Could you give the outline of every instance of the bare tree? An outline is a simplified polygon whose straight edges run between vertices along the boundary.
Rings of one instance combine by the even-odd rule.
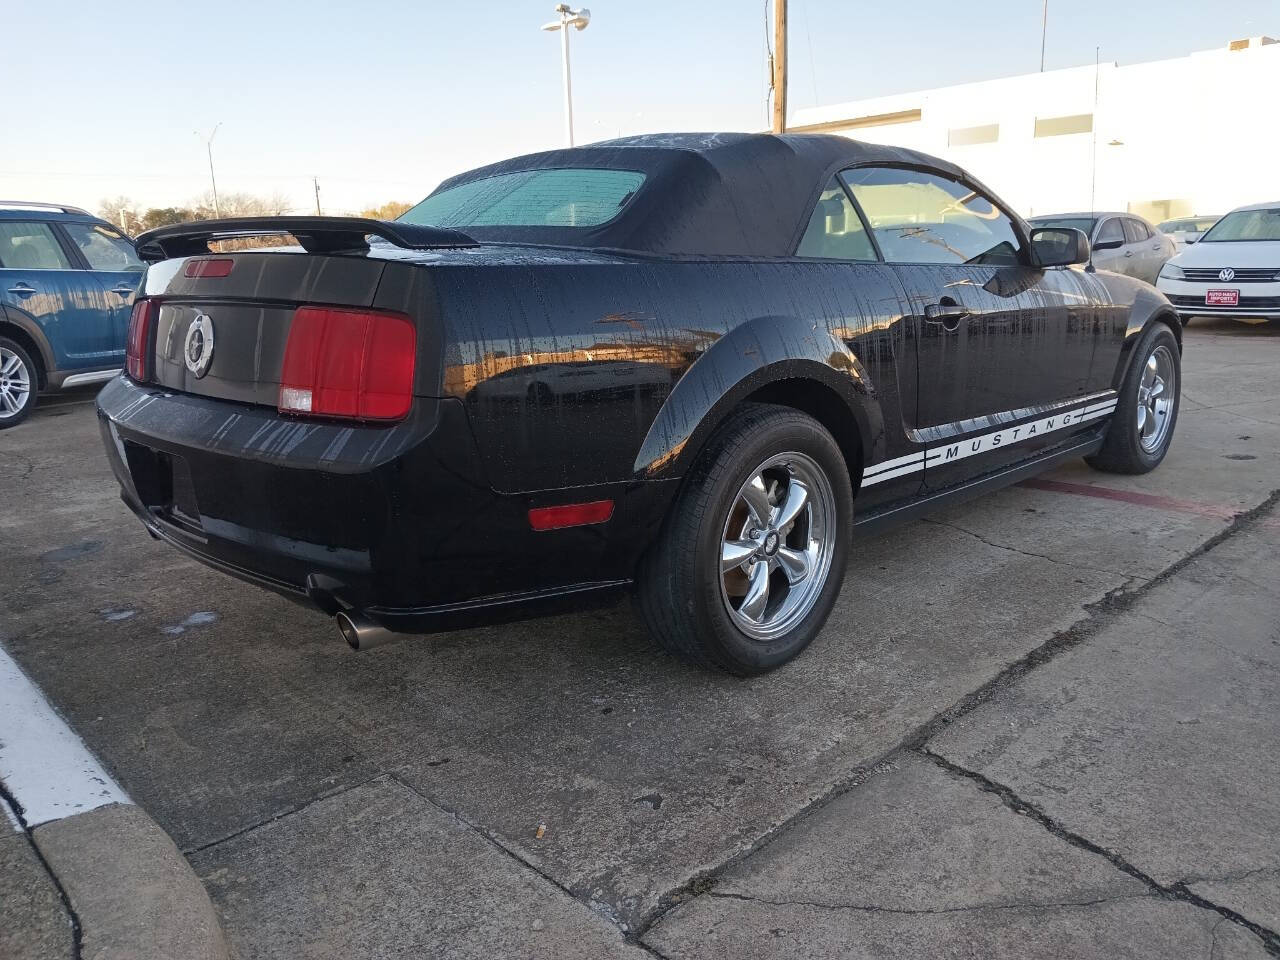
[[[127,234],[134,234],[143,229],[142,220],[139,214],[137,202],[128,197],[121,195],[112,198],[103,199],[99,205],[99,216],[111,223]]]
[[[411,208],[415,204],[399,201],[389,201],[377,207],[368,208],[361,211],[358,215],[365,218],[381,220],[394,220]]]
[[[219,193],[218,207],[221,217],[276,216],[287,214],[293,207],[289,197],[277,192],[265,198],[245,193]],[[191,202],[197,219],[211,219],[215,216],[211,193],[207,193]]]

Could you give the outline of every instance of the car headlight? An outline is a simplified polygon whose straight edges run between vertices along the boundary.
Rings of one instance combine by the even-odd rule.
[[[1181,280],[1185,279],[1184,271],[1180,267],[1168,262],[1166,262],[1162,267],[1159,273],[1159,277],[1167,279],[1177,280]]]

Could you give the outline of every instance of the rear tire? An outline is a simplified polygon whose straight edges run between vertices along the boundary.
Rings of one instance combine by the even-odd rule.
[[[1164,458],[1171,442],[1180,404],[1180,350],[1173,332],[1165,322],[1155,322],[1143,333],[1134,349],[1133,359],[1126,374],[1103,446],[1095,455],[1085,458],[1089,465],[1101,471],[1125,474],[1142,474],[1153,470]]]
[[[0,337],[0,430],[18,425],[30,416],[36,405],[39,380],[36,366],[23,346],[8,338]]]
[[[642,561],[638,588],[639,610],[659,646],[697,663],[743,676],[765,673],[794,658],[811,643],[827,619],[838,595],[847,561],[853,509],[851,484],[842,452],[830,433],[811,417],[788,407],[749,403],[733,413],[706,445],[665,522],[659,539]]]

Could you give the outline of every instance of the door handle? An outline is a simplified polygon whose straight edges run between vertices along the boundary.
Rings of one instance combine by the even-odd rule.
[[[136,287],[122,283],[112,288],[110,292],[116,293],[122,296],[131,296],[135,291]]]
[[[1130,250],[1125,252],[1125,254],[1124,254],[1126,258],[1131,257],[1134,255],[1132,250]]]
[[[969,311],[960,304],[945,298],[942,302],[925,305],[925,319],[927,323],[941,324],[946,330],[954,330],[958,325],[960,321],[969,315]]]
[[[8,292],[16,295],[25,297],[37,293],[36,289],[32,286],[23,281],[19,281],[13,286],[8,288]]]

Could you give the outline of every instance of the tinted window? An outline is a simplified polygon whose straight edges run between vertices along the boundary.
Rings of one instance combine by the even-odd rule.
[[[842,186],[834,177],[821,194],[797,251],[797,256],[830,259],[857,260],[877,260],[873,246],[857,213]]]
[[[1125,218],[1123,222],[1126,241],[1129,243],[1138,243],[1148,238],[1149,233],[1143,224],[1131,218]]]
[[[923,171],[891,168],[859,168],[842,173],[869,222],[886,261],[902,263],[987,263],[1010,264],[1019,262],[1020,241],[1010,219],[986,197],[955,181]]]
[[[1029,221],[1033,226],[1038,227],[1071,228],[1080,230],[1087,235],[1091,234],[1093,228],[1096,222],[1093,218],[1077,217],[1036,217]]]
[[[599,169],[553,169],[514,172],[468,182],[434,193],[397,219],[405,222],[442,227],[501,226],[583,227],[600,225],[614,218],[637,191],[645,179],[643,174],[631,171]]]
[[[1125,242],[1124,231],[1118,218],[1107,218],[1103,223],[1094,242],[1096,244],[1107,242],[1119,241],[1121,243]]]
[[[1197,232],[1207,230],[1216,222],[1216,218],[1193,218],[1169,220],[1162,223],[1157,227],[1163,233],[1178,232]]]
[[[64,223],[63,226],[84,255],[92,270],[111,271],[142,270],[142,265],[131,242],[116,230],[101,224]]]
[[[1226,215],[1213,226],[1202,238],[1202,242],[1235,241],[1273,241],[1280,240],[1280,208],[1268,208],[1233,212]]]
[[[43,223],[6,221],[0,223],[0,267],[18,269],[70,269],[71,265],[48,225]]]

